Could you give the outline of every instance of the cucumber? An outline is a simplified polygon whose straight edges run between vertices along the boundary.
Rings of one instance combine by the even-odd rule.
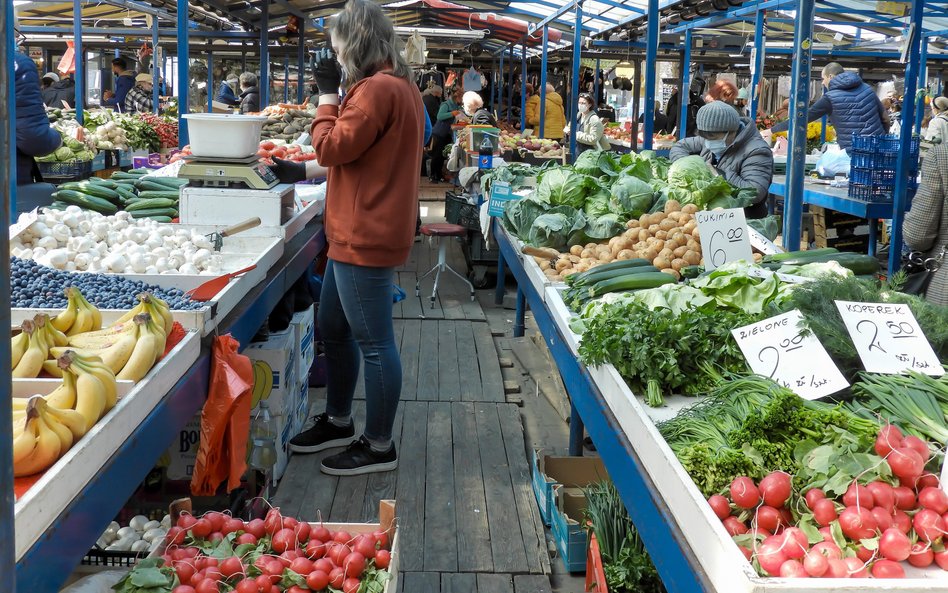
[[[773,262],[786,262],[792,260],[812,258],[834,253],[838,253],[838,250],[834,248],[820,248],[809,250],[788,252],[768,255],[762,258],[762,262],[766,263]]]
[[[137,193],[132,190],[126,189],[124,187],[120,187],[116,189],[117,194],[118,193],[125,203],[127,203],[132,200],[138,199]]]
[[[131,175],[140,176],[148,174],[153,172],[153,169],[143,168],[138,168],[134,169],[131,169],[125,173]]]
[[[129,212],[133,218],[143,218],[155,216],[166,216],[172,218],[177,217],[178,213],[176,209],[172,208],[152,208],[148,209],[137,210]]]
[[[119,210],[116,205],[105,199],[74,190],[66,189],[60,189],[52,195],[54,199],[104,214],[113,214]]]
[[[584,272],[570,276],[572,283],[584,282],[587,277],[594,274],[611,270],[623,269],[627,269],[640,266],[651,265],[650,261],[640,258],[625,260],[618,260],[596,266]]]
[[[70,182],[58,186],[62,189],[78,191],[83,193],[112,201],[118,199],[118,193],[114,190],[98,184],[85,181],[80,182]]]
[[[97,177],[89,177],[86,181],[109,188],[115,190],[117,185],[116,182],[109,179],[105,179]]]
[[[879,273],[880,267],[880,263],[874,256],[849,252],[838,252],[834,253],[826,253],[822,255],[810,258],[788,260],[781,262],[773,262],[763,263],[762,267],[775,271],[784,265],[803,265],[811,263],[821,263],[835,261],[844,267],[853,271],[855,275],[867,275]]]
[[[138,197],[147,199],[150,198],[155,198],[170,199],[176,202],[178,201],[180,195],[178,191],[157,191],[147,190],[138,192]]]
[[[690,265],[682,268],[679,271],[682,277],[688,279],[697,278],[700,274],[704,272],[704,267],[699,265]]]
[[[157,198],[143,198],[127,204],[125,209],[130,212],[138,210],[144,210],[162,208],[175,208],[177,205],[177,199]]]
[[[149,177],[142,180],[166,186],[171,190],[175,190],[190,183],[188,179],[181,179],[173,177]]]
[[[148,218],[157,222],[165,223],[169,223],[173,222],[173,219],[169,216],[149,216]]]
[[[658,268],[650,264],[621,268],[601,271],[602,272],[587,275],[581,282],[572,284],[573,286],[580,287],[588,287],[608,279],[620,277],[625,275],[646,273],[659,272]]]
[[[660,272],[650,272],[641,274],[630,274],[601,281],[590,288],[590,294],[593,298],[601,296],[608,293],[620,291],[654,288],[662,285],[677,282],[674,276]]]

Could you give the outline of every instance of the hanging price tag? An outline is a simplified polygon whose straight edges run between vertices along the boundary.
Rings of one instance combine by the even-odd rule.
[[[704,254],[705,269],[709,271],[715,269],[728,262],[740,260],[753,261],[753,257],[748,237],[746,221],[743,209],[736,208],[732,209],[709,211],[699,211],[694,214],[700,232],[702,253]]]
[[[488,212],[490,216],[502,216],[508,202],[519,198],[519,196],[513,195],[509,183],[500,181],[496,181],[491,184],[490,191],[490,199]]]
[[[814,278],[778,273],[762,268],[750,268],[745,272],[749,276],[764,279],[774,276],[782,282],[796,284],[802,284],[814,281]]]
[[[782,249],[766,237],[752,228],[748,226],[747,229],[750,243],[753,248],[765,255],[770,255],[782,252]]]
[[[797,309],[778,316],[746,326],[731,331],[752,370],[756,373],[770,378],[779,384],[790,389],[805,399],[815,399],[838,392],[849,385],[817,338],[812,334],[802,335],[802,315]]]
[[[12,239],[18,236],[26,229],[38,220],[38,208],[36,208],[31,211],[20,214],[16,223],[9,226],[9,238]]]
[[[835,301],[837,307],[866,370],[870,372],[894,374],[912,370],[934,376],[944,375],[944,369],[908,306],[904,304],[863,303]]]

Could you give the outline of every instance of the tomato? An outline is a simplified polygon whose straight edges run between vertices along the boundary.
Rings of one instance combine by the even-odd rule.
[[[386,549],[381,550],[377,551],[375,556],[374,561],[377,567],[381,569],[387,569],[390,563],[391,557],[391,552]]]
[[[314,570],[314,562],[304,557],[298,557],[291,562],[289,569],[297,574],[304,575],[308,574]]]
[[[708,502],[716,516],[723,521],[725,519],[732,514],[728,500],[724,496],[718,495],[713,495],[708,500]]]
[[[220,530],[225,536],[229,534],[244,530],[244,522],[239,519],[233,518],[226,518]]]
[[[278,509],[274,508],[268,512],[264,521],[265,526],[265,530],[267,534],[273,535],[281,529],[283,528],[283,519]]]
[[[196,593],[195,589],[189,585],[179,585],[172,590],[172,593]]]
[[[371,536],[361,535],[355,539],[356,540],[353,546],[353,551],[359,553],[368,560],[374,558],[376,551],[376,542]]]
[[[342,586],[343,593],[357,593],[359,589],[361,583],[358,579],[354,578],[347,578],[343,583],[343,588]]]
[[[311,525],[307,522],[300,522],[294,529],[297,535],[297,538],[300,543],[305,543],[309,540],[311,532]]]
[[[182,513],[179,517],[176,523],[176,526],[186,531],[191,529],[191,528],[197,520],[193,515],[186,513]]]
[[[218,588],[217,581],[209,579],[205,579],[198,584],[195,588],[195,593],[218,593]]]
[[[351,553],[351,549],[347,545],[339,544],[334,547],[329,553],[330,560],[337,566],[342,566],[347,556]]]
[[[322,541],[315,539],[310,539],[307,544],[305,550],[306,556],[313,560],[321,559],[325,555],[327,547]]]
[[[339,567],[335,567],[329,574],[330,584],[335,588],[340,589],[345,579],[345,575],[343,569]]]
[[[250,578],[242,580],[238,582],[234,590],[234,593],[259,593],[259,589],[257,584],[255,580]]]
[[[754,483],[749,477],[738,477],[730,484],[730,493],[732,501],[740,508],[745,509],[750,509],[756,507],[760,501],[760,491]]]
[[[235,541],[237,545],[242,545],[246,544],[255,545],[258,540],[253,534],[247,533],[243,533],[237,537]]]
[[[315,570],[324,572],[328,574],[335,567],[329,559],[325,558],[318,559],[314,563],[314,568]]]
[[[195,538],[206,538],[214,531],[210,522],[206,518],[201,518],[193,524],[190,531]]]
[[[306,575],[306,582],[309,589],[316,591],[320,591],[326,588],[329,584],[330,579],[328,574],[321,570],[315,570]]]
[[[353,539],[350,533],[342,531],[338,531],[333,534],[332,538],[335,542],[348,545]]]
[[[274,551],[278,553],[283,553],[296,547],[297,542],[295,533],[290,529],[281,529],[274,534],[271,542],[271,546]]]
[[[879,560],[873,565],[871,573],[874,578],[905,578],[905,573],[903,568],[899,563],[889,560]]]
[[[258,540],[264,537],[267,533],[266,527],[264,521],[260,519],[254,519],[245,524],[244,532],[254,535]]]
[[[244,567],[239,557],[233,556],[220,561],[220,572],[225,578],[229,578],[239,574],[244,574]]]

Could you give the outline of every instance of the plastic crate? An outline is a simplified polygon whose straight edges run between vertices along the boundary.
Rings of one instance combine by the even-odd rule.
[[[881,168],[895,170],[897,163],[897,153],[876,153],[868,151],[854,150],[851,159],[851,167],[856,168]]]
[[[891,186],[885,187],[850,183],[848,194],[850,198],[865,201],[892,201],[893,189]]]
[[[58,183],[70,181],[76,181],[90,177],[92,173],[92,161],[68,161],[66,162],[38,162],[39,171],[45,181],[53,183]]]
[[[898,153],[901,144],[901,140],[900,136],[890,135],[866,136],[853,134],[852,150],[856,151],[872,153]],[[919,151],[920,139],[918,136],[913,136],[911,140],[910,153],[917,156]]]
[[[589,546],[587,552],[585,586],[585,593],[608,593],[608,589],[602,560],[599,545],[594,533],[590,529],[589,540]]]
[[[470,230],[480,230],[480,223],[479,210],[477,206],[468,202],[465,198],[452,192],[447,192],[445,204],[445,218],[448,223],[460,225]]]
[[[890,191],[895,182],[895,171],[891,169],[853,167],[850,171],[850,183],[855,185],[878,186],[882,189]]]
[[[138,563],[138,561],[147,557],[149,553],[148,551],[133,552],[129,551],[108,551],[97,549],[92,549],[82,559],[81,564],[87,566],[112,567],[131,567]]]

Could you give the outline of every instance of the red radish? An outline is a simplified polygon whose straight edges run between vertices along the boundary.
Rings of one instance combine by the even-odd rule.
[[[279,557],[285,566],[290,566],[291,562],[300,556],[298,550],[293,549],[289,549],[282,553]]]
[[[804,496],[808,508],[812,510],[815,503],[819,500],[826,498],[825,494],[822,489],[816,488],[808,490]]]
[[[264,520],[265,529],[266,533],[272,536],[273,535],[283,528],[283,518],[278,509],[277,508],[273,508],[268,511]]]
[[[318,559],[314,564],[314,570],[326,572],[328,574],[335,567],[330,560],[326,558]]]
[[[782,529],[787,526],[793,524],[793,517],[791,511],[786,507],[780,507],[778,510],[780,514],[782,522]]]
[[[785,472],[780,471],[776,471],[762,478],[759,488],[764,504],[776,508],[782,507],[789,498],[791,493],[791,476]]]
[[[332,540],[332,536],[331,532],[322,525],[318,525],[311,530],[311,538],[319,540],[325,542]]]
[[[366,567],[366,560],[364,556],[357,552],[352,552],[344,560],[343,566],[345,573],[348,578],[354,578],[360,576]]]
[[[842,553],[839,547],[834,542],[824,541],[813,545],[810,551],[811,554],[816,553],[823,555],[829,559],[841,559]]]
[[[223,513],[217,512],[209,512],[202,517],[207,520],[211,523],[212,527],[212,531],[218,532],[222,531],[222,528],[227,517]]]
[[[213,566],[205,569],[205,578],[210,580],[219,581],[223,579],[223,575],[218,567]]]
[[[191,586],[196,587],[205,580],[205,576],[203,571],[199,571],[194,573],[191,578],[189,582]]]
[[[870,511],[862,507],[849,506],[839,515],[839,524],[845,536],[853,540],[867,539],[873,537],[877,527],[877,523],[874,517]]]
[[[298,520],[292,517],[283,517],[283,528],[290,529],[295,531],[299,524]]]
[[[896,508],[905,511],[914,510],[917,506],[915,493],[910,488],[903,486],[899,486],[892,489]]]
[[[321,591],[329,585],[329,575],[325,572],[321,570],[315,570],[306,575],[306,583],[310,590],[317,591]]]
[[[269,591],[270,586],[279,582],[280,578],[272,575],[263,574],[259,576],[255,579],[259,591]]]
[[[884,531],[879,541],[879,551],[883,558],[894,561],[899,562],[907,559],[911,552],[911,543],[907,535],[895,528],[890,528]]]
[[[289,569],[297,574],[304,575],[308,574],[314,570],[314,562],[304,557],[298,557],[291,562]]]
[[[874,578],[905,578],[905,573],[903,568],[899,563],[889,560],[883,560],[885,559],[875,562],[872,568],[871,573]]]
[[[893,449],[902,446],[903,437],[901,431],[896,427],[892,425],[885,425],[880,431],[877,437],[874,449],[878,455],[885,458]]]
[[[260,519],[254,519],[246,523],[244,530],[247,533],[254,535],[258,540],[262,538],[268,533],[266,529],[264,521]]]
[[[224,522],[222,527],[220,531],[225,535],[238,532],[244,530],[244,522],[239,519],[233,518],[227,518]]]
[[[757,547],[756,558],[761,567],[769,574],[773,576],[778,576],[781,566],[787,559],[783,552],[781,542],[772,537],[766,539]]]
[[[733,536],[742,534],[748,531],[746,525],[737,518],[732,516],[727,518],[722,522],[729,535]]]
[[[800,529],[796,527],[788,527],[783,532],[781,536],[784,541],[784,553],[790,559],[800,559],[805,556],[809,547],[808,539],[805,533]]]
[[[926,487],[921,489],[918,495],[918,502],[921,507],[934,511],[939,514],[943,514],[948,511],[948,494],[938,488],[930,487]]]
[[[948,550],[944,550],[942,551],[934,553],[934,562],[943,570],[948,571]]]
[[[274,534],[271,542],[271,546],[274,551],[278,553],[283,553],[296,547],[297,542],[295,533],[290,529],[281,529]]]
[[[247,533],[243,533],[237,537],[235,541],[237,545],[243,545],[247,544],[254,545],[258,542],[257,538],[253,534]]]
[[[193,515],[186,513],[182,513],[179,517],[176,523],[176,526],[186,531],[191,529],[191,528],[197,520]]]
[[[823,539],[822,541],[835,543],[834,540],[831,528],[827,526],[826,527],[822,527],[818,530]]]
[[[773,507],[763,505],[758,507],[754,521],[757,526],[772,532],[776,530],[782,523],[782,518],[779,511]]]
[[[195,589],[189,585],[179,585],[172,590],[172,593],[196,593]]]
[[[338,531],[333,534],[332,538],[335,542],[348,545],[353,539],[350,533],[343,531]]]
[[[329,573],[330,583],[331,586],[337,589],[341,589],[343,583],[345,579],[345,575],[343,569],[339,567],[336,567]]]
[[[210,579],[205,579],[199,583],[195,588],[196,593],[218,593],[218,585],[217,581]]]
[[[833,521],[837,519],[837,513],[835,505],[833,501],[825,498],[816,501],[813,505],[812,509],[816,522],[821,526],[827,526]]]
[[[359,588],[362,583],[356,578],[348,578],[344,580],[342,589],[344,593],[358,593]]]
[[[829,566],[827,557],[820,553],[808,552],[803,561],[804,570],[812,577],[822,577],[827,571]]]
[[[207,538],[208,541],[214,543],[218,543],[224,539],[224,535],[220,532],[216,531],[210,534]]]
[[[829,578],[849,578],[849,567],[844,560],[837,558],[830,558],[828,561],[828,570],[823,576]]]
[[[357,538],[353,546],[353,551],[362,554],[368,561],[375,557],[376,550],[376,543],[373,537],[364,535]]]
[[[206,518],[201,518],[193,524],[190,530],[194,537],[205,538],[209,536],[214,531],[210,522]]]
[[[927,473],[923,473],[921,477],[916,481],[916,490],[920,491],[921,490],[928,487],[940,488],[940,482],[938,476],[937,476],[929,472]]]
[[[186,531],[176,526],[169,529],[165,537],[166,545],[182,545],[184,542],[187,535]]]
[[[756,539],[763,538],[765,539],[774,535],[774,533],[762,528],[757,528],[749,531],[754,537]]]
[[[738,546],[739,549],[749,562],[752,558],[753,554],[752,550],[744,546]]]
[[[748,477],[738,477],[730,485],[730,492],[731,498],[738,507],[745,509],[750,509],[756,507],[760,501],[760,491],[754,483],[752,479]]]
[[[878,506],[872,509],[871,512],[877,523],[877,526],[880,531],[884,531],[894,525],[892,512]]]
[[[911,546],[910,554],[907,560],[909,564],[915,567],[922,568],[930,566],[934,560],[934,554],[931,548],[931,546],[922,542],[916,542]]]
[[[238,582],[234,590],[234,593],[259,593],[259,589],[255,580],[250,578],[246,578]]]
[[[895,497],[892,486],[886,483],[879,481],[875,481],[868,484],[866,487],[872,495],[875,506],[882,507],[891,513],[895,507]]]
[[[188,547],[184,548],[185,556],[192,559],[197,557],[200,551],[197,547]]]
[[[221,561],[220,566],[220,572],[225,578],[229,578],[239,574],[244,574],[244,567],[240,559],[234,555]]]
[[[284,569],[284,565],[281,561],[273,559],[266,563],[264,573],[271,575],[281,575]]]
[[[286,590],[286,593],[309,593],[309,589],[295,585],[293,585]]]
[[[310,539],[306,546],[305,551],[307,557],[314,560],[321,558],[325,555],[327,548],[326,544],[316,539]]]
[[[728,500],[722,495],[712,495],[708,500],[708,502],[716,516],[722,520],[726,519],[731,513],[731,511]]]
[[[863,562],[857,558],[849,557],[843,560],[847,566],[847,570],[849,578],[865,578],[869,576],[866,566]]]
[[[310,538],[311,532],[311,525],[307,522],[300,522],[294,530],[296,531],[298,541],[302,544],[307,542]]]
[[[785,578],[808,578],[809,575],[804,568],[803,564],[799,560],[789,559],[782,563],[778,572],[779,576]]]
[[[901,447],[892,450],[886,459],[894,475],[905,480],[916,480],[922,473],[924,469],[924,461],[920,455],[913,449],[906,447]]]
[[[927,542],[932,542],[939,541],[942,536],[945,532],[945,525],[941,516],[934,511],[927,509],[921,509],[913,518],[913,527],[921,540]]]
[[[855,482],[851,483],[843,497],[843,504],[848,507],[859,506],[870,510],[875,506],[871,491],[865,486],[860,485]]]
[[[875,552],[864,547],[865,546],[860,545],[856,550],[856,556],[860,561],[865,562],[869,562],[875,558]]]
[[[337,544],[329,553],[329,559],[337,566],[343,566],[346,558],[351,552],[351,550],[347,545],[341,544]]]
[[[926,462],[931,456],[931,452],[928,445],[925,441],[914,435],[906,435],[902,442],[902,446],[910,448],[916,451]]]
[[[387,550],[389,549],[389,536],[387,531],[383,530],[377,530],[372,534],[378,543],[380,548]]]
[[[387,569],[390,563],[391,557],[391,553],[386,549],[382,549],[376,552],[374,561],[376,565],[379,569]]]

